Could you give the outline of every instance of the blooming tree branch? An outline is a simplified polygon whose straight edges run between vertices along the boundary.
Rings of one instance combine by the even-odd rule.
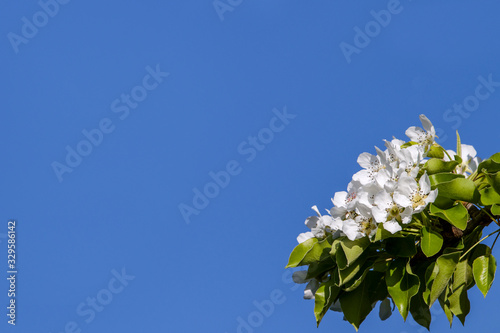
[[[318,326],[328,310],[343,312],[345,318],[357,329],[376,304],[380,302],[380,319],[385,320],[392,314],[391,303],[395,305],[405,321],[410,313],[417,323],[429,329],[431,321],[430,307],[438,300],[452,325],[453,318],[457,316],[463,325],[471,307],[466,292],[476,284],[485,297],[491,286],[496,272],[496,262],[489,247],[481,243],[500,229],[482,238],[483,229],[500,218],[500,152],[482,162],[473,146],[462,144],[458,132],[456,151],[446,150],[435,142],[436,134],[434,127],[427,117],[420,115],[422,127],[411,127],[407,129],[408,142],[396,139],[385,141],[385,151],[376,147],[376,156],[366,152],[359,155],[358,163],[362,169],[354,174],[345,191],[336,192],[332,199],[333,207],[323,215],[316,206],[312,207],[317,215],[306,218],[305,224],[310,230],[296,237],[299,244],[291,253],[287,267],[305,266],[305,270],[295,272],[292,277],[296,283],[307,283],[303,298],[315,300],[314,311]]]

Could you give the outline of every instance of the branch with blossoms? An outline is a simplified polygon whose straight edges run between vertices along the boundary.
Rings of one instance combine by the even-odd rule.
[[[385,151],[375,147],[376,155],[361,153],[357,160],[362,169],[354,174],[345,191],[337,192],[332,199],[333,207],[323,215],[316,206],[311,207],[317,214],[306,219],[305,224],[310,230],[296,237],[299,243],[291,253],[287,267],[305,266],[305,270],[294,272],[293,278],[296,283],[306,283],[304,299],[314,299],[314,312],[318,326],[328,310],[340,312],[357,330],[368,314],[379,304],[379,315],[382,320],[389,318],[396,307],[405,321],[410,313],[418,324],[429,329],[431,321],[430,307],[438,300],[451,325],[455,316],[464,324],[471,307],[467,293],[475,284],[485,297],[491,287],[496,271],[496,261],[491,252],[496,239],[491,248],[481,242],[489,237],[500,234],[499,229],[483,237],[483,229],[492,223],[500,224],[500,152],[483,161],[477,157],[474,147],[462,143],[457,131],[457,151],[447,150],[435,142],[436,136],[435,129],[427,117],[420,115],[423,128],[411,127],[407,129],[408,142],[396,139],[385,141]]]

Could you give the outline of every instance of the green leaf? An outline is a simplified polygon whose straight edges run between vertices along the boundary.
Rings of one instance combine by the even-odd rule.
[[[407,237],[393,238],[388,238],[386,241],[386,249],[387,253],[400,257],[410,257],[414,256],[417,252],[415,241],[415,236],[405,236]]]
[[[435,145],[431,146],[427,154],[427,157],[432,158],[437,158],[442,159],[444,156],[444,152],[442,147],[440,146],[433,146]]]
[[[425,302],[423,296],[423,294],[426,289],[425,279],[426,271],[430,264],[428,263],[423,263],[416,267],[415,271],[420,281],[420,285],[419,290],[417,294],[411,298],[410,305],[410,312],[414,320],[419,324],[429,330],[430,325],[432,317],[429,308]]]
[[[366,258],[366,254],[357,261],[351,265],[343,269],[340,269],[339,274],[339,286],[342,286],[353,279],[362,269],[364,262]]]
[[[423,252],[427,257],[431,257],[438,253],[441,249],[443,244],[443,238],[441,234],[434,230],[428,227],[424,227],[422,230],[421,244],[421,248]]]
[[[362,282],[366,276],[369,271],[373,268],[373,266],[375,259],[368,259],[358,271],[356,275],[354,277],[342,280],[342,277],[340,281],[344,282],[344,290],[348,292],[352,291],[358,287]],[[343,271],[339,271],[339,275],[342,275]]]
[[[469,260],[461,260],[457,265],[453,274],[453,281],[452,288],[453,290],[457,290],[462,287],[468,288],[471,284],[473,281],[472,268],[468,261]]]
[[[347,266],[353,263],[365,250],[371,243],[368,237],[365,237],[352,241],[348,239],[344,240],[341,244],[344,253],[347,261]]]
[[[438,268],[438,272],[432,283],[429,302],[429,308],[445,290],[452,276],[459,259],[461,251],[454,251],[456,252],[446,253],[440,256],[436,261],[436,265]]]
[[[333,280],[328,281],[328,282],[321,284],[317,291],[315,295],[315,304],[314,311],[318,327],[323,317],[326,313],[330,307],[337,299],[340,291],[340,287],[336,286]]]
[[[384,321],[390,317],[392,315],[391,302],[388,298],[385,298],[380,304],[379,312],[379,316],[382,321]]]
[[[411,298],[418,293],[420,283],[418,277],[411,272],[409,261],[405,264],[406,259],[396,259],[391,265],[389,269],[386,273],[386,282],[388,291],[395,303],[405,322],[408,314]]]
[[[288,264],[285,268],[295,267],[299,266],[306,265],[319,261],[321,257],[329,255],[331,244],[331,236],[325,239],[320,241],[316,238],[312,238],[305,241],[296,246],[292,252],[290,256]]]
[[[467,292],[467,288],[462,287],[454,291],[452,295],[450,295],[448,299],[449,303],[449,308],[452,313],[457,316],[463,325],[465,324],[465,317],[469,314],[470,310],[470,302],[468,298]]]
[[[424,301],[421,293],[419,293],[413,297],[410,302],[410,312],[414,320],[419,324],[429,330],[432,317],[429,309],[427,305]]]
[[[437,266],[436,262],[431,262],[431,263],[427,268],[425,274],[424,283],[426,284],[425,289],[422,294],[423,298],[425,302],[428,306],[430,309],[430,297],[432,285],[439,271],[439,267]]]
[[[481,196],[481,201],[482,205],[488,206],[489,205],[500,204],[500,194],[497,193],[494,188],[490,187],[487,187],[479,191]]]
[[[459,157],[463,156],[462,155],[462,152],[461,141],[458,130],[456,131],[457,141],[456,155]]]
[[[473,273],[474,279],[478,287],[485,298],[493,282],[495,276],[496,268],[496,261],[492,254],[481,256],[474,260],[473,265]]]
[[[494,191],[500,192],[500,172],[495,172],[497,173],[488,174],[486,175],[487,177],[488,183],[496,190]]]
[[[339,245],[335,253],[335,259],[339,269],[344,269],[348,266],[348,262],[345,254],[344,253],[342,246]]]
[[[455,204],[455,200],[442,196],[438,195],[436,199],[433,203],[436,207],[443,209],[447,209],[452,208]]]
[[[448,301],[446,296],[446,292],[442,292],[444,293],[439,297],[439,302],[442,308],[445,313],[448,320],[450,324],[450,329],[452,326],[453,318],[453,314],[449,306],[449,301]]]
[[[491,213],[496,216],[500,215],[500,205],[498,204],[496,204],[491,207]]]
[[[430,183],[432,188],[435,188],[436,185],[450,181],[457,178],[465,178],[465,176],[460,174],[455,174],[447,172],[443,172],[445,173],[438,173],[430,175],[429,176]]]
[[[496,153],[489,158],[481,162],[478,167],[478,172],[482,172],[484,169],[489,173],[497,172],[500,171],[500,153]]]
[[[455,161],[443,161],[442,159],[438,158],[431,158],[425,165],[422,170],[426,170],[428,175],[429,175],[446,172],[452,172],[456,167],[459,163]]]
[[[476,259],[482,256],[489,255],[491,254],[491,248],[488,246],[484,244],[477,244],[470,254],[468,255],[470,256],[469,261],[469,263],[471,266],[475,259]]]
[[[467,295],[467,291],[469,287],[473,280],[472,269],[468,261],[469,260],[463,260],[457,264],[455,271],[453,275],[453,282],[452,287],[453,293],[448,297],[449,305],[451,311],[454,315],[458,317],[462,324],[464,325],[466,317],[470,311],[470,302]]]
[[[447,221],[459,229],[464,230],[467,226],[467,222],[469,219],[469,215],[467,210],[460,202],[458,204],[448,209],[442,209],[433,204],[430,205],[430,215],[436,216],[441,218]]]
[[[314,262],[310,264],[307,272],[306,279],[310,279],[314,277],[316,277],[325,273],[331,270],[337,265],[331,256],[329,256],[318,262]]]
[[[345,318],[355,327],[356,331],[358,330],[360,325],[371,311],[373,303],[379,300],[384,300],[387,296],[387,291],[383,280],[384,274],[377,272],[369,271],[360,286],[351,292],[342,293],[339,298]]]
[[[469,179],[461,178],[456,178],[448,182],[441,183],[437,185],[438,193],[439,196],[442,196],[456,200],[466,201],[467,202],[478,203],[480,199],[480,195],[473,181]]]

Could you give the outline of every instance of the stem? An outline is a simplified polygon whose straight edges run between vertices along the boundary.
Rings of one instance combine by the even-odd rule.
[[[496,242],[500,235],[500,233],[498,234],[497,235],[491,247],[491,250],[493,250],[493,246],[494,247]]]
[[[448,152],[447,153],[447,149],[446,151],[442,146],[440,146],[451,162],[452,161],[455,159],[452,159]]]
[[[496,233],[500,232],[500,229],[497,230],[484,237],[476,243],[463,254],[459,259],[460,262],[474,247],[475,247],[483,241],[491,236]]]
[[[478,206],[475,207],[477,207],[482,211],[486,213],[492,220],[494,222],[499,226],[500,226],[499,222],[485,209],[482,208]]]

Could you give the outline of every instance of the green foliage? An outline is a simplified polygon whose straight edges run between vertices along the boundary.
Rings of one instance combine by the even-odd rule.
[[[386,273],[386,280],[388,292],[394,301],[405,322],[409,311],[411,298],[417,294],[420,284],[419,279],[416,275],[412,273],[409,261],[407,262],[403,259],[398,259],[393,261],[389,269]]]
[[[288,264],[285,268],[295,267],[300,266],[311,264],[317,262],[322,258],[328,256],[328,253],[331,246],[331,237],[320,241],[316,238],[312,238],[296,246],[292,252],[290,256]]]
[[[478,287],[485,297],[490,289],[494,279],[496,270],[496,261],[492,254],[486,254],[488,255],[483,255],[475,259],[473,263],[473,273],[474,279]]]
[[[379,318],[386,321],[396,307],[405,322],[409,313],[418,324],[429,330],[432,318],[430,308],[438,301],[451,325],[456,316],[464,326],[467,315],[472,311],[468,291],[476,285],[485,298],[495,278],[496,262],[490,247],[480,242],[496,232],[482,238],[483,228],[500,217],[500,152],[480,163],[476,172],[466,176],[462,175],[466,161],[462,161],[461,142],[457,132],[457,154],[443,159],[448,154],[441,146],[434,144],[427,153],[428,160],[421,168],[418,178],[427,172],[432,190],[437,189],[437,198],[422,211],[413,215],[410,223],[404,224],[399,220],[402,230],[395,233],[388,232],[379,222],[377,229],[369,236],[350,241],[344,234],[327,233],[324,239],[311,238],[296,246],[291,253],[287,267],[307,266],[306,280],[316,279],[319,283],[314,302],[314,314],[318,326],[330,309],[340,306],[345,319],[358,330],[361,324],[378,303]],[[409,147],[418,143],[408,142],[401,147]]]
[[[431,257],[438,253],[441,249],[443,244],[443,236],[438,232],[428,227],[424,227],[421,231],[422,231],[421,244],[421,248],[423,252],[427,257]]]

